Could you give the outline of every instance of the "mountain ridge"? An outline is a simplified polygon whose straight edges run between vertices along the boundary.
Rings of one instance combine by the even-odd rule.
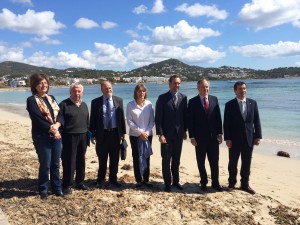
[[[227,66],[215,67],[208,67],[192,66],[184,63],[176,59],[168,59],[160,62],[154,63],[128,71],[98,70],[93,69],[77,68],[55,69],[56,68],[41,67],[19,62],[7,61],[0,63],[0,76],[8,76],[12,78],[29,76],[34,73],[38,72],[47,74],[48,76],[63,77],[99,78],[110,78],[112,79],[118,77],[139,77],[146,76],[150,77],[157,76],[169,76],[175,74],[180,74],[187,80],[196,80],[200,78],[220,79],[251,78],[256,79],[263,78],[278,78],[288,76],[300,76],[300,67],[282,67],[269,70],[260,70],[245,68]]]

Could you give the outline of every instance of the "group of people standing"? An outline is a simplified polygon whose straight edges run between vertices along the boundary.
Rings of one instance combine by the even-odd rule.
[[[134,99],[128,103],[126,111],[126,118],[129,129],[129,138],[132,150],[134,173],[137,188],[143,186],[149,187],[153,185],[149,182],[150,172],[150,155],[153,154],[151,146],[152,142],[154,125],[161,145],[162,171],[165,192],[170,192],[172,187],[180,190],[184,187],[180,184],[179,169],[183,140],[187,139],[187,130],[192,145],[195,146],[196,156],[200,177],[200,187],[202,191],[207,191],[208,178],[205,166],[205,160],[207,155],[211,171],[212,188],[219,192],[225,189],[219,184],[219,146],[222,142],[223,130],[225,143],[229,149],[229,180],[228,191],[233,191],[237,182],[237,166],[240,155],[242,160],[241,171],[241,189],[254,195],[255,191],[249,186],[250,167],[253,149],[253,145],[258,145],[262,136],[259,115],[256,101],[246,98],[246,83],[239,81],[234,84],[234,91],[237,97],[225,104],[224,121],[223,126],[217,97],[209,95],[209,80],[203,79],[198,81],[197,86],[199,94],[188,101],[187,96],[179,92],[182,78],[178,75],[174,75],[169,78],[169,91],[159,96],[157,100],[155,110],[152,104],[147,98],[147,87],[143,84],[137,84],[133,95]],[[85,153],[90,140],[95,145],[99,166],[96,184],[100,189],[106,180],[107,162],[109,158],[109,169],[108,182],[116,187],[121,187],[122,183],[117,180],[119,160],[120,144],[125,138],[126,131],[125,116],[122,98],[113,95],[113,90],[111,82],[105,81],[101,83],[102,96],[92,100],[90,114],[86,103],[82,101],[83,89],[82,84],[73,84],[70,88],[70,97],[57,104],[54,96],[48,95],[49,85],[49,78],[44,74],[33,74],[30,79],[32,95],[27,100],[27,107],[32,123],[32,139],[40,162],[38,182],[39,193],[41,198],[47,198],[48,194],[49,172],[52,191],[57,196],[69,195],[74,187],[81,190],[91,189],[84,184],[85,172]],[[59,170],[60,158],[62,159],[63,173],[62,185],[59,178]]]

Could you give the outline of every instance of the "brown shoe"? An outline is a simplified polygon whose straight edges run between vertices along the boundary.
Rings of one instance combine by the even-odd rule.
[[[257,193],[249,186],[241,186],[240,189],[248,193],[253,195],[253,194]]]
[[[235,186],[233,185],[229,185],[227,189],[228,192],[232,192],[235,188]]]

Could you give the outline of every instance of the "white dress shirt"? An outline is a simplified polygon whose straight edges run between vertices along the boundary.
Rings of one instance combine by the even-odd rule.
[[[141,135],[141,132],[145,132],[149,135],[148,136],[152,135],[152,130],[154,126],[154,111],[152,103],[146,99],[143,106],[139,106],[136,102],[135,99],[127,104],[126,115],[127,123],[130,129],[129,130],[129,135],[137,137]]]

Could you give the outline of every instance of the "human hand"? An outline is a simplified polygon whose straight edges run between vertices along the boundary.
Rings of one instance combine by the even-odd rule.
[[[91,143],[94,144],[96,143],[96,138],[94,137],[91,138]]]
[[[223,140],[222,135],[223,134],[218,134],[217,136],[217,140],[219,144],[221,144]]]
[[[195,138],[192,138],[191,140],[191,144],[196,147],[197,145],[197,140],[196,142]]]
[[[186,140],[187,139],[187,135],[186,131],[183,135],[183,139]]]
[[[164,135],[160,135],[159,138],[160,143],[165,144],[167,143],[166,139]]]
[[[226,144],[228,148],[231,148],[232,146],[232,141],[230,140],[226,140]]]
[[[61,136],[59,131],[57,131],[53,133],[54,139],[57,140],[61,139]]]
[[[143,141],[149,140],[148,139],[148,134],[145,132],[141,132],[140,137]]]
[[[256,139],[258,138],[254,139],[254,145],[257,145],[257,147],[260,143],[260,139]]]

